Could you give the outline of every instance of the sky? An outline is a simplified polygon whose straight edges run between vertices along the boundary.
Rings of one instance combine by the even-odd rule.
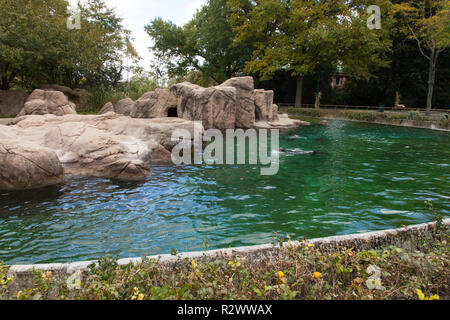
[[[164,20],[169,20],[181,26],[190,20],[196,12],[202,5],[206,3],[206,0],[103,0],[109,7],[114,8],[116,12],[123,20],[124,27],[132,32],[133,41],[132,42],[139,55],[144,59],[141,62],[141,66],[148,70],[152,59],[152,55],[148,48],[152,45],[152,41],[145,31],[143,27],[155,18],[160,17]],[[78,0],[68,0],[72,5],[76,4]]]

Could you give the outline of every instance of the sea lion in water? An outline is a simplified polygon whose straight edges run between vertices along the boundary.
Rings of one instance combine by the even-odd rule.
[[[290,137],[289,136],[289,140],[306,139],[306,137],[303,137],[298,135],[294,135]]]
[[[306,151],[299,149],[292,149],[280,148],[278,151],[281,153],[289,155],[311,155],[324,154],[328,154],[327,152],[319,151]]]

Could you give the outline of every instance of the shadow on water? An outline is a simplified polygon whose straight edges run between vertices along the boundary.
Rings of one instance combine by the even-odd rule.
[[[63,196],[64,192],[61,190],[64,188],[62,184],[58,185],[46,187],[36,189],[25,190],[19,191],[0,191],[0,216],[5,215],[9,213],[5,208],[21,207],[25,205],[29,206],[40,205],[43,203],[50,203]]]

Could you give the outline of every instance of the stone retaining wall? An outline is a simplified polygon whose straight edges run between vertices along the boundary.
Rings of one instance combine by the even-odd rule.
[[[445,131],[449,132],[450,130],[442,125],[438,122],[428,121],[410,120],[394,119],[378,119],[374,121],[368,121],[349,119],[343,118],[341,117],[325,116],[322,118],[329,120],[341,120],[359,122],[373,123],[385,125],[399,126],[406,127],[419,128],[435,130],[440,131]]]
[[[412,236],[424,236],[433,237],[436,232],[436,223],[427,223],[402,228],[358,234],[320,238],[310,240],[307,242],[315,244],[316,248],[323,250],[331,250],[341,247],[353,248],[356,250],[376,249],[384,246],[394,246],[410,250],[413,245]],[[244,258],[252,263],[267,259],[276,259],[281,253],[280,246],[275,246],[271,244],[215,250],[203,252],[197,252],[181,253],[176,256],[170,255],[161,255],[147,257],[150,259],[158,259],[162,265],[169,268],[173,267],[182,260],[186,259],[209,260],[214,259],[219,256],[231,256],[235,255]],[[96,261],[86,261],[84,262],[64,263],[33,265],[18,265],[10,266],[8,272],[8,276],[15,278],[10,287],[11,292],[16,292],[25,288],[29,288],[33,286],[33,274],[32,270],[51,271],[55,277],[71,275],[77,272],[86,274],[88,266]],[[126,265],[130,263],[139,263],[143,258],[130,258],[128,259],[122,259],[117,262],[121,265]],[[450,219],[446,219],[443,224],[448,227],[450,226]],[[293,241],[290,245],[299,246],[301,242]],[[284,246],[289,244],[285,243]]]

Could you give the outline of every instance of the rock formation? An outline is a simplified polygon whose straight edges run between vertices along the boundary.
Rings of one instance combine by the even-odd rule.
[[[252,77],[238,77],[236,78],[232,78],[223,83],[218,87],[232,87],[236,89],[236,108],[235,127],[245,129],[252,128],[256,118],[255,114],[254,91],[254,82]]]
[[[206,129],[212,128],[222,130],[235,128],[236,114],[236,89],[232,87],[221,86],[205,88],[186,82],[172,86],[171,91],[177,98],[177,104],[178,116],[181,118],[196,121],[201,121]]]
[[[255,107],[256,121],[278,121],[278,106],[274,105],[273,102],[274,96],[274,92],[271,90],[268,91],[260,89],[254,90],[254,99]]]
[[[149,92],[145,94],[140,98],[136,101],[131,115],[134,118],[161,118],[171,116],[170,111],[174,109],[173,115],[176,117],[178,115],[177,110],[177,101],[175,97],[169,90],[165,89],[156,89],[155,91]]]
[[[23,90],[19,89],[12,89],[8,90],[0,90],[0,117],[7,117],[14,116],[20,113],[28,97],[28,93]]]
[[[21,140],[5,139],[0,139],[0,190],[20,190],[38,187],[42,187],[59,183],[63,180],[63,168],[57,156],[55,151],[47,148],[38,146]]]
[[[274,92],[260,89],[254,90],[253,77],[239,77],[230,79],[218,86],[209,88],[205,88],[186,82],[174,85],[170,90],[177,98],[178,116],[186,119],[203,121],[205,128],[230,129],[241,128],[245,129],[250,128],[291,128],[296,127],[302,123],[284,116],[282,122],[278,116],[278,106],[273,104]],[[270,125],[271,122],[276,124]]]
[[[62,175],[57,168],[64,168],[64,175],[87,176],[92,176],[125,180],[141,180],[150,174],[150,164],[167,164],[172,163],[170,150],[180,141],[171,141],[172,132],[177,129],[187,129],[194,137],[194,130],[203,135],[203,128],[200,124],[177,118],[164,118],[147,120],[141,119],[135,119],[110,112],[106,114],[94,116],[72,115],[61,116],[49,115],[31,115],[14,119],[10,126],[0,126],[0,188],[9,190],[36,187],[53,184],[61,180]],[[21,141],[18,143],[10,143],[10,141]],[[26,140],[26,144],[20,143]],[[19,179],[20,174],[24,177]]]
[[[49,85],[43,85],[39,88],[48,91],[59,91],[61,92],[68,97],[69,101],[75,104],[76,106],[75,110],[81,111],[86,106],[87,100],[87,99],[90,95],[90,94],[87,90],[83,89],[72,89],[68,87],[59,85],[51,84]]]
[[[130,98],[126,98],[117,102],[115,106],[114,107],[114,111],[119,114],[127,116],[131,115],[134,109],[134,103],[132,99]]]
[[[105,104],[101,109],[99,113],[100,115],[103,114],[110,112],[115,112],[114,105],[110,102],[109,102]]]
[[[39,89],[35,89],[32,93],[28,98],[23,108],[18,115],[18,117],[25,115],[38,115],[51,114],[59,116],[70,114],[76,114],[76,108],[75,104],[69,101],[66,95],[59,91],[47,91]]]
[[[101,109],[100,114],[113,111],[120,114],[129,115],[134,118],[158,118],[170,116],[195,121],[201,121],[206,129],[212,128],[222,130],[240,128],[246,129],[251,128],[294,128],[302,123],[285,117],[280,121],[278,114],[278,106],[273,104],[274,92],[260,89],[254,90],[254,82],[252,77],[235,77],[217,86],[206,88],[187,82],[180,83],[171,87],[170,91],[166,89],[159,89],[145,94],[135,102],[128,98],[120,101],[114,106],[110,102]]]

